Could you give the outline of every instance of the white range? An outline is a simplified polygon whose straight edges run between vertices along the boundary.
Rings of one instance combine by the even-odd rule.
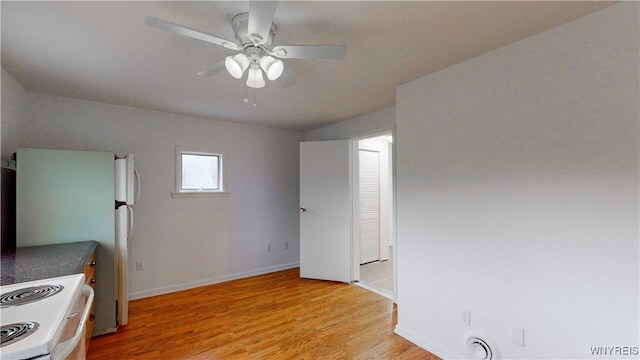
[[[0,359],[5,360],[30,359],[85,359],[85,326],[94,298],[93,288],[85,284],[84,274],[73,275],[0,286],[0,307],[1,331]]]

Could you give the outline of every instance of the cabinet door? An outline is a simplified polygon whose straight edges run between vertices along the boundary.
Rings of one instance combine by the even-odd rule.
[[[95,272],[97,263],[96,262],[95,251],[89,260],[86,265],[83,272],[85,276],[85,283],[95,289]],[[91,305],[90,315],[87,320],[85,332],[85,342],[86,352],[89,348],[90,338],[91,338],[95,320],[95,302]]]

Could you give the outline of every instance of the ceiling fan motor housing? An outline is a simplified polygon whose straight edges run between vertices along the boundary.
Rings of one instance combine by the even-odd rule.
[[[230,58],[225,64],[229,72],[236,78],[240,78],[246,67],[250,69],[247,81],[247,85],[251,87],[264,87],[264,81],[261,74],[263,69],[270,80],[275,80],[282,74],[283,68],[282,61],[274,59],[270,56],[268,56],[269,50],[273,43],[276,32],[276,26],[272,21],[269,31],[268,37],[265,42],[259,35],[252,35],[259,38],[254,39],[248,34],[249,26],[249,13],[241,13],[233,17],[231,22],[235,37],[242,46],[242,52],[249,61],[248,67],[243,66],[239,68],[230,63]],[[235,69],[229,70],[230,66]],[[258,40],[257,43],[252,40]]]
[[[249,13],[247,12],[245,13],[241,13],[234,16],[231,22],[232,28],[234,32],[235,37],[245,50],[249,47],[257,47],[254,43],[250,37],[248,33],[248,27]],[[269,50],[273,44],[273,43],[277,29],[276,25],[272,21],[268,37],[264,43],[257,46],[263,50]],[[244,53],[248,56],[250,54]]]

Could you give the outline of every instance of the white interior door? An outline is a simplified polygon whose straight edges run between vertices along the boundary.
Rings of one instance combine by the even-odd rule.
[[[379,152],[375,151],[359,149],[359,156],[360,196],[360,220],[359,237],[360,245],[359,249],[360,253],[360,264],[363,264],[375,261],[380,260],[380,242],[379,195],[380,191],[379,184]]]
[[[337,141],[326,141],[304,142],[300,143],[300,276],[306,278],[351,282],[351,164],[350,145],[347,139]]]

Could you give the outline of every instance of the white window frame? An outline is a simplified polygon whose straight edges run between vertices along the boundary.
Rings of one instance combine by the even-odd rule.
[[[175,192],[171,193],[173,198],[193,197],[208,197],[229,196],[228,188],[227,185],[226,156],[224,152],[212,151],[182,147],[176,147],[176,173]],[[182,154],[202,155],[211,156],[217,156],[219,160],[219,173],[218,177],[219,185],[219,190],[185,190],[181,188],[182,180]]]

